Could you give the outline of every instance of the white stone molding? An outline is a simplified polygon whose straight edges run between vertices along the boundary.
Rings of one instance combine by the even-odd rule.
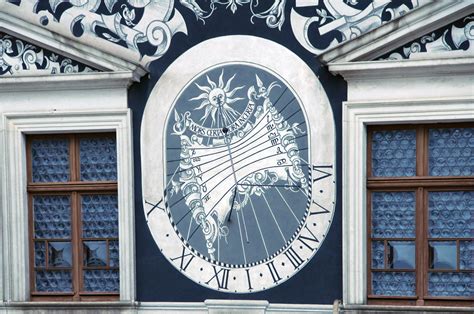
[[[367,138],[366,125],[450,122],[459,122],[474,121],[474,62],[473,58],[453,59],[439,60],[413,60],[341,63],[331,64],[329,68],[331,72],[343,75],[348,83],[348,101],[343,103],[343,205],[343,305],[365,304],[367,292],[366,219],[366,144]]]
[[[366,60],[372,60],[428,33],[474,12],[474,3],[470,1],[447,0],[445,1],[434,1],[408,13],[400,18],[391,21],[375,29],[352,40],[347,41],[326,52],[319,56],[320,60],[324,63],[357,61]]]
[[[11,15],[0,12],[0,31],[8,34],[54,52],[85,64],[93,68],[105,71],[129,71],[133,74],[134,80],[139,81],[140,77],[144,75],[146,71],[135,59],[132,53],[123,55],[123,54],[116,56],[110,53],[106,53],[92,46],[83,44],[47,30],[41,27],[31,24]]]
[[[26,165],[25,134],[35,134],[77,132],[99,132],[112,131],[116,133],[117,143],[119,229],[120,271],[120,301],[133,301],[135,297],[135,260],[133,176],[133,157],[131,119],[131,111],[127,109],[86,111],[58,111],[2,113],[2,120],[0,154],[0,174],[2,185],[0,190],[2,209],[0,219],[0,223],[2,227],[2,249],[3,263],[2,267],[3,295],[3,301],[28,301],[29,297],[28,219]]]
[[[474,98],[469,99],[434,99],[418,101],[389,101],[345,102],[343,114],[343,239],[343,298],[344,304],[366,304],[367,278],[366,266],[367,264],[366,247],[367,236],[366,229],[366,145],[367,138],[366,126],[372,124],[396,124],[440,122],[455,122],[474,121]]]

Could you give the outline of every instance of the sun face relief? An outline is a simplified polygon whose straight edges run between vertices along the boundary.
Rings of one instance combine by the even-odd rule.
[[[250,293],[268,289],[282,283],[304,267],[312,258],[325,238],[334,212],[334,137],[332,119],[326,98],[315,76],[291,53],[283,60],[297,62],[291,66],[299,71],[276,71],[271,61],[263,59],[257,64],[252,53],[246,60],[243,50],[236,61],[224,53],[221,62],[204,56],[199,65],[195,64],[190,56],[172,65],[162,77],[177,77],[184,72],[187,76],[174,81],[161,80],[149,98],[142,125],[142,157],[144,210],[148,225],[156,243],[169,262],[190,279],[208,288],[226,292]],[[283,55],[288,51],[275,44],[271,47]],[[209,47],[201,47],[194,52],[209,51]],[[211,42],[226,41],[226,39],[216,39]]]

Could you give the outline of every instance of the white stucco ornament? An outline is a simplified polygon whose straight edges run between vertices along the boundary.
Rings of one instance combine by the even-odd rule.
[[[232,293],[250,293],[269,289],[286,281],[305,266],[317,252],[329,230],[334,212],[335,200],[335,136],[333,115],[326,95],[318,79],[306,64],[286,48],[270,41],[250,36],[229,36],[205,41],[180,56],[163,74],[150,95],[143,117],[141,133],[142,179],[144,213],[155,242],[168,261],[190,279],[208,288]]]

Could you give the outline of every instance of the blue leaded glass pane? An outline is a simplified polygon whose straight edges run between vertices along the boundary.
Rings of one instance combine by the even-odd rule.
[[[36,273],[36,278],[35,282],[36,286],[36,291],[41,292],[72,292],[72,280],[71,271],[65,270],[55,271],[37,270]]]
[[[117,195],[109,194],[100,194],[82,195],[82,215],[83,237],[86,238],[118,238],[118,210]]]
[[[373,241],[372,244],[372,253],[371,251],[372,257],[372,268],[377,269],[383,269],[385,265],[384,264],[384,242],[382,241]]]
[[[452,241],[445,241],[441,242],[429,241],[430,259],[430,268],[433,269],[453,269],[453,270],[457,269],[457,249],[456,242]]]
[[[82,181],[117,181],[117,165],[116,142],[115,138],[102,137],[104,138],[80,138],[80,173]]]
[[[119,270],[84,270],[83,275],[84,273],[84,290],[94,292],[119,292]]]
[[[438,273],[434,272],[430,272],[428,280],[428,294],[431,296],[446,296],[469,297],[474,297],[474,273],[440,272]]]
[[[86,241],[82,244],[84,245],[84,250],[83,254],[84,258],[84,266],[92,267],[103,266],[107,266],[107,241]]]
[[[474,269],[474,241],[460,241],[460,269],[464,270],[469,269]]]
[[[118,267],[119,265],[119,245],[118,241],[109,241],[109,250],[110,266],[113,267]]]
[[[35,242],[34,247],[35,245],[35,266],[45,266],[46,256],[46,246],[44,242],[42,241],[40,242]]]
[[[372,272],[372,295],[391,296],[414,296],[416,288],[415,279],[415,273],[411,272]]]
[[[32,178],[33,182],[64,182],[69,180],[70,171],[69,168],[69,141],[66,139],[37,139],[32,141],[31,149],[32,165]]]
[[[415,269],[415,245],[414,241],[388,241],[389,254],[388,257],[388,268],[395,269]]]
[[[434,176],[474,176],[474,128],[437,128],[429,130],[429,175]]]
[[[375,238],[415,238],[415,192],[372,192],[372,237]]]
[[[474,237],[474,191],[449,191],[447,192],[429,192],[428,196],[429,202],[429,237],[436,238],[470,238]]]
[[[386,131],[377,131],[373,132],[372,141],[372,176],[381,177],[395,177],[416,176],[416,130],[388,130]]]
[[[71,267],[72,263],[72,259],[71,242],[48,242],[48,249],[49,253],[48,258],[48,263],[50,267]]]
[[[58,239],[65,239],[70,238],[71,230],[71,212],[70,195],[35,195],[33,198],[34,224],[35,234],[35,238]]]

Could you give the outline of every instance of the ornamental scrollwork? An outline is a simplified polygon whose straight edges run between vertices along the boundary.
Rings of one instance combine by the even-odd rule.
[[[386,54],[377,60],[396,60],[409,59],[420,53],[425,53],[425,54],[445,52],[459,50],[474,51],[474,15],[470,15],[459,20],[453,23],[421,37],[397,49]]]
[[[303,47],[315,55],[319,55],[341,43],[359,36],[372,30],[387,22],[397,18],[422,5],[422,1],[418,0],[410,0],[405,3],[395,2],[390,0],[374,1],[352,0],[324,0],[320,1],[308,0],[297,0],[294,8],[291,9],[290,20],[292,29],[296,38]],[[309,16],[298,13],[300,9],[312,10],[313,14]]]
[[[36,46],[6,34],[0,33],[0,76],[37,74],[43,72],[46,74],[67,74],[72,73],[95,72],[99,71],[78,62],[57,54],[53,52]]]

